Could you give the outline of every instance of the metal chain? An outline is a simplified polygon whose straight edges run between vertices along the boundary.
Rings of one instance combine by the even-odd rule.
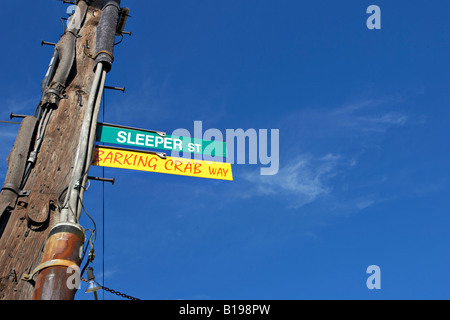
[[[137,298],[135,298],[133,297],[120,292],[114,290],[109,288],[105,287],[102,286],[103,290],[104,290],[111,293],[122,297],[130,300],[141,300]]]
[[[101,286],[103,290],[104,290],[111,293],[124,298],[131,300],[142,300],[137,298],[136,298],[114,290],[103,286]],[[89,281],[84,278],[81,278],[82,281],[87,282]]]

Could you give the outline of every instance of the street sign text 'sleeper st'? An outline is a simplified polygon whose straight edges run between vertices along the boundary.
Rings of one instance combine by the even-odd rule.
[[[209,161],[204,161],[192,159],[171,157],[162,157],[154,152],[149,152],[119,148],[97,146],[95,152],[95,157],[92,164],[96,166],[118,168],[169,174],[224,180],[233,181],[231,163],[225,163]]]
[[[226,157],[227,155],[226,143],[219,141],[210,141],[187,137],[175,136],[167,135],[161,132],[134,128],[102,123],[98,123],[96,137],[98,142],[119,145],[125,147],[135,147],[153,149],[193,153],[201,154],[209,156]]]

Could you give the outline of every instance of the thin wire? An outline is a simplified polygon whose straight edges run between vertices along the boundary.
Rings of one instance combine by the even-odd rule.
[[[15,124],[21,124],[21,122],[17,122],[7,121],[0,121],[0,123]]]
[[[66,29],[66,24],[64,22],[63,18],[60,18],[60,20],[63,26],[63,35],[65,33]]]
[[[105,282],[105,250],[105,181],[103,181],[102,184],[102,235],[103,239],[101,240],[103,241],[102,248],[102,281],[103,281],[102,285],[104,288]],[[105,93],[105,89],[103,89],[103,108],[102,121],[105,122]],[[104,180],[105,176],[105,167],[102,167],[102,177]],[[104,299],[104,291],[103,289],[102,293],[103,301]]]
[[[93,232],[91,229],[87,229],[85,230],[90,232],[90,236],[89,241],[87,241],[84,249],[83,254],[81,261],[82,262],[83,262],[87,251],[88,246],[91,245],[92,248],[92,244],[91,240],[93,236]],[[89,257],[85,264],[80,273],[80,277],[82,277],[87,267],[90,263]]]
[[[103,237],[102,242],[103,240],[102,251],[103,249],[102,258],[102,275],[103,285],[104,287],[105,269],[105,254],[104,256],[105,248],[105,202],[105,183],[103,180],[102,185],[103,183],[102,189],[103,187],[103,196],[102,194],[103,200],[102,198],[103,203],[102,208],[103,206],[102,219],[102,226],[103,230],[102,231]],[[105,176],[104,171],[105,173],[104,166],[103,169],[103,179]],[[104,299],[104,292],[102,293],[103,297],[103,301]]]

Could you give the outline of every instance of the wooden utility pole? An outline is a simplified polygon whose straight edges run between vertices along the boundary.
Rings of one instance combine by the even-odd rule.
[[[82,250],[85,240],[84,229],[79,224],[83,195],[95,141],[93,138],[106,74],[110,70],[113,59],[113,47],[120,1],[104,0],[89,1],[79,0],[77,4],[77,9],[63,35],[56,45],[52,61],[53,69],[49,68],[40,104],[34,115],[23,119],[15,144],[8,158],[8,172],[0,196],[0,300],[15,300],[42,299],[65,300],[74,298],[76,290],[66,284],[72,273],[67,273],[69,267],[74,266],[80,267]],[[30,105],[30,111],[35,109]]]

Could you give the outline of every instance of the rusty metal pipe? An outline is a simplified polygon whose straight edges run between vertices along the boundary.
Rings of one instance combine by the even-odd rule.
[[[74,300],[74,299],[80,279],[80,268],[83,246],[85,239],[85,231],[80,225],[69,223],[61,223],[54,226],[50,232],[45,247],[41,264],[42,268],[37,276],[35,286],[31,300]]]

